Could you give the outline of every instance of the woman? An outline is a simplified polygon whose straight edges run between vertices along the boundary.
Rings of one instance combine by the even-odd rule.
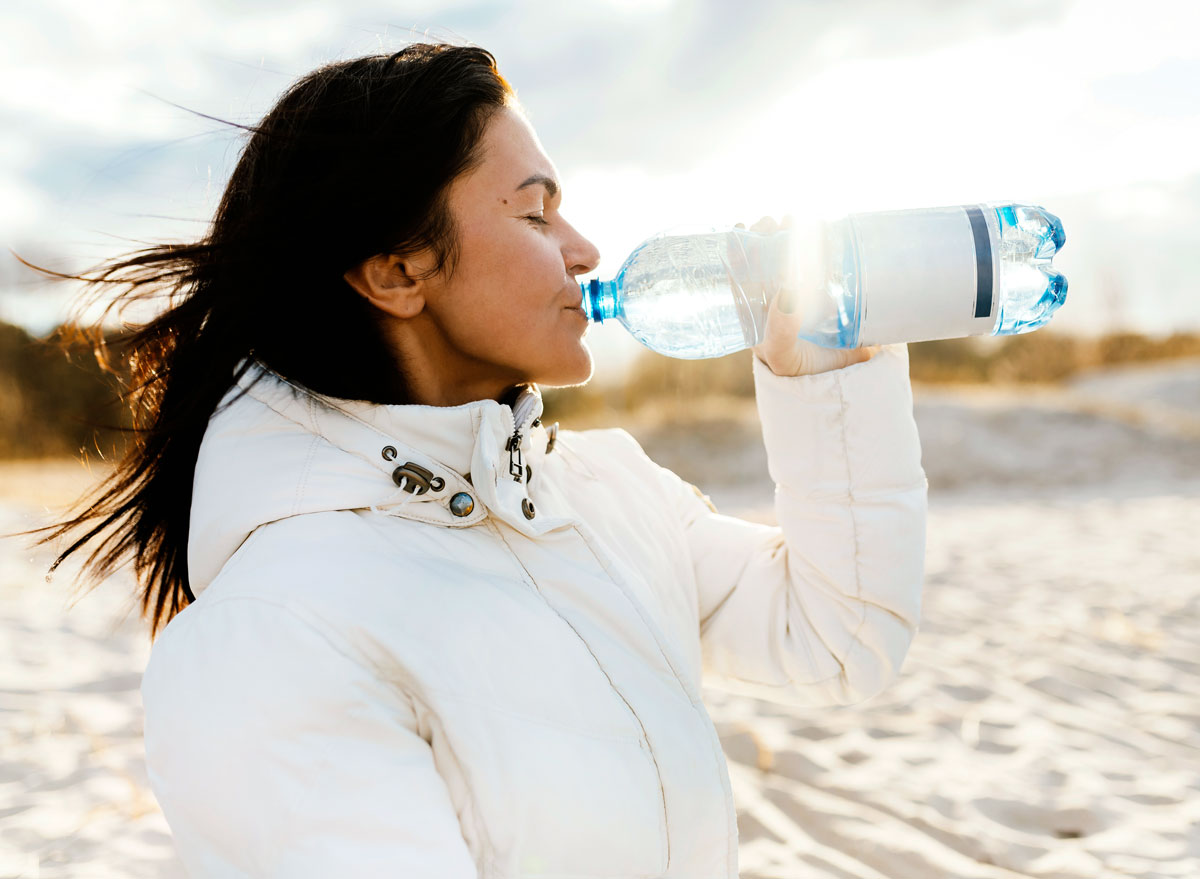
[[[208,877],[736,877],[736,818],[722,748],[699,694],[702,683],[798,706],[857,702],[880,690],[897,671],[918,622],[924,546],[925,488],[903,347],[831,352],[796,341],[789,315],[776,308],[754,368],[780,528],[720,516],[697,490],[649,460],[623,430],[568,433],[542,424],[538,385],[579,385],[592,372],[576,276],[596,267],[599,253],[562,216],[559,178],[488,52],[475,48],[417,44],[398,53],[331,64],[299,80],[252,133],[205,239],[142,251],[90,278],[129,286],[126,300],[169,288],[172,304],[132,339],[138,444],[89,509],[60,528],[88,527],[64,556],[97,539],[90,570],[101,576],[131,555],[156,643],[142,684],[149,777],[191,874]]]

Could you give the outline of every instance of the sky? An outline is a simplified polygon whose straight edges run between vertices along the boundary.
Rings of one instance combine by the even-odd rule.
[[[1200,261],[1200,4],[1192,0],[971,0],[594,0],[590,2],[438,2],[177,0],[167,3],[132,0],[20,0],[4,4],[0,22],[0,243],[50,267],[79,270],[147,241],[182,240],[201,235],[242,145],[236,132],[196,113],[244,123],[259,119],[289,82],[326,61],[397,49],[418,38],[480,44],[497,55],[565,185],[562,212],[602,250],[599,276],[610,277],[638,241],[672,226],[726,225],[786,214],[832,218],[848,212],[998,201],[1039,203],[1064,219],[1068,245],[1055,262],[1072,284],[1055,326],[1086,333],[1122,325],[1153,333],[1200,328],[1200,298],[1192,293]],[[65,316],[70,289],[45,287],[3,252],[0,256],[0,317],[42,329]],[[608,325],[591,330],[599,361],[626,357],[633,343]]]

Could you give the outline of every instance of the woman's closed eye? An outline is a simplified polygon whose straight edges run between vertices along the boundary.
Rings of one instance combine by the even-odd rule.
[[[543,214],[534,214],[532,215],[528,215],[522,218],[530,221],[536,225],[549,225],[548,221],[544,219]]]

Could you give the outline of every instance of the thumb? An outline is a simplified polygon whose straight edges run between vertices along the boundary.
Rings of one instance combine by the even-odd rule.
[[[786,315],[796,314],[799,304],[800,298],[798,292],[794,287],[788,286],[783,286],[775,296],[772,304],[774,309]]]
[[[803,316],[799,309],[799,295],[792,289],[783,286],[771,299],[767,312],[764,337],[760,347],[777,356],[789,351],[795,344],[802,326]]]

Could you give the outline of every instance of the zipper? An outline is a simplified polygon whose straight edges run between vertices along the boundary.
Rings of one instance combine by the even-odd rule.
[[[509,439],[506,447],[509,454],[509,472],[516,483],[521,483],[525,475],[525,467],[523,457],[520,446],[522,439],[521,434],[517,428]]]
[[[506,450],[509,454],[509,473],[515,482],[520,483],[525,480],[527,473],[521,446],[523,435],[524,422],[530,417],[537,399],[536,395],[531,392],[524,392],[511,410],[513,421],[513,432],[506,443]]]

